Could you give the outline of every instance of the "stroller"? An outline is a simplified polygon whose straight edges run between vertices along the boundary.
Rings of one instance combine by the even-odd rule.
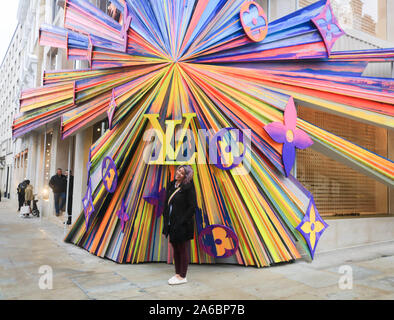
[[[40,216],[40,210],[39,212],[37,204],[38,200],[39,199],[36,199],[37,194],[34,194],[33,204],[32,208],[33,207],[31,212],[33,216],[38,217]]]
[[[32,201],[33,202],[32,209],[28,201],[25,201],[24,206],[21,207],[20,217],[27,218],[31,213],[34,217],[38,217],[40,216],[40,212],[38,209],[37,204],[38,200],[36,199],[36,195],[35,193],[34,198]]]

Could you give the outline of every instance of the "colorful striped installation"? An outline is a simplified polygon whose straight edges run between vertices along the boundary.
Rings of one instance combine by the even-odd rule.
[[[254,1],[234,0],[116,0],[111,3],[122,13],[118,22],[85,0],[67,0],[65,4],[64,28],[43,25],[40,30],[40,44],[66,49],[68,59],[88,61],[89,68],[79,70],[46,71],[42,87],[24,91],[21,96],[21,113],[13,125],[14,138],[61,117],[62,138],[66,138],[108,117],[112,126],[90,147],[88,189],[84,202],[86,209],[75,222],[65,240],[84,248],[93,254],[121,263],[172,262],[173,256],[168,240],[162,236],[163,220],[161,215],[163,195],[174,175],[175,166],[162,163],[152,164],[144,160],[147,150],[152,150],[151,140],[145,134],[156,125],[164,131],[174,124],[174,136],[186,125],[198,143],[195,147],[197,158],[211,160],[211,155],[202,141],[211,141],[219,131],[225,128],[234,128],[250,132],[250,145],[244,144],[245,162],[230,170],[198,161],[192,163],[198,208],[195,214],[195,236],[191,245],[191,263],[208,263],[223,262],[249,266],[263,267],[300,258],[304,251],[313,259],[319,238],[327,225],[320,218],[312,196],[292,175],[291,167],[283,164],[283,151],[293,139],[302,136],[303,142],[292,143],[291,148],[310,145],[309,135],[316,147],[349,162],[354,167],[389,185],[393,185],[394,165],[392,161],[362,148],[355,144],[296,117],[295,112],[285,121],[285,107],[294,102],[388,128],[393,128],[394,83],[392,79],[362,77],[363,72],[369,61],[392,61],[394,49],[332,52],[332,45],[343,32],[337,24],[328,0],[323,0],[267,24],[264,14]],[[273,124],[281,128],[282,136],[275,142],[264,128]],[[206,130],[204,139],[198,140],[200,130]],[[223,240],[211,245],[217,237]]]
[[[368,49],[364,50],[346,51],[335,51],[330,55],[330,59],[340,60],[345,61],[357,61],[355,60],[380,62],[389,61],[394,61],[394,49],[390,48],[388,49],[384,48],[382,49]]]

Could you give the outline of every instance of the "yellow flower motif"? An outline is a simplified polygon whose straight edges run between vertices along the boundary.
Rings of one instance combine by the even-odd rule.
[[[316,221],[316,218],[315,207],[312,205],[310,209],[310,221],[305,221],[301,228],[304,233],[310,235],[310,244],[313,251],[316,243],[316,233],[318,233],[324,229],[324,225],[320,221]]]

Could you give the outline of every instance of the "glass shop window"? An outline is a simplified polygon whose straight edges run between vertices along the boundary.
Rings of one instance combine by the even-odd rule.
[[[92,143],[95,143],[107,130],[109,126],[108,121],[108,119],[101,121],[93,125],[93,139]]]
[[[51,131],[46,133],[46,144],[44,147],[44,161],[45,165],[44,170],[44,186],[48,185],[50,177],[51,177],[50,173],[51,163],[51,149],[53,132]],[[44,141],[44,136],[43,138],[43,143]]]
[[[387,186],[370,177],[363,174],[330,157],[316,151],[311,148],[303,150],[297,150],[297,179],[313,194],[319,213],[323,216],[342,216],[383,215],[388,214],[389,191]],[[384,157],[388,157],[388,133],[387,129],[360,122],[298,105],[298,114],[300,118],[369,150]]]

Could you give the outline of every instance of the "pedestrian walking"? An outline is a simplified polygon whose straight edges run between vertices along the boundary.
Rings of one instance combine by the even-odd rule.
[[[67,180],[66,176],[62,174],[62,169],[58,167],[56,175],[52,176],[49,182],[49,185],[53,192],[55,205],[56,216],[59,216],[61,211],[64,211],[64,208],[66,200]]]
[[[31,210],[31,205],[33,200],[34,200],[33,186],[30,184],[30,180],[26,180],[25,183],[26,183],[25,196],[25,204],[29,206]]]
[[[19,183],[17,188],[18,200],[18,213],[23,205],[24,205],[25,201],[25,190],[27,186],[26,181],[27,180],[25,180],[20,183]]]
[[[169,235],[169,240],[174,250],[175,275],[167,281],[170,285],[187,283],[186,277],[188,266],[190,259],[190,242],[194,237],[194,215],[197,207],[196,194],[193,179],[193,169],[188,165],[183,165],[178,167],[175,173],[175,180],[171,181],[166,192],[166,199],[163,212],[164,222],[163,233],[167,238]]]

